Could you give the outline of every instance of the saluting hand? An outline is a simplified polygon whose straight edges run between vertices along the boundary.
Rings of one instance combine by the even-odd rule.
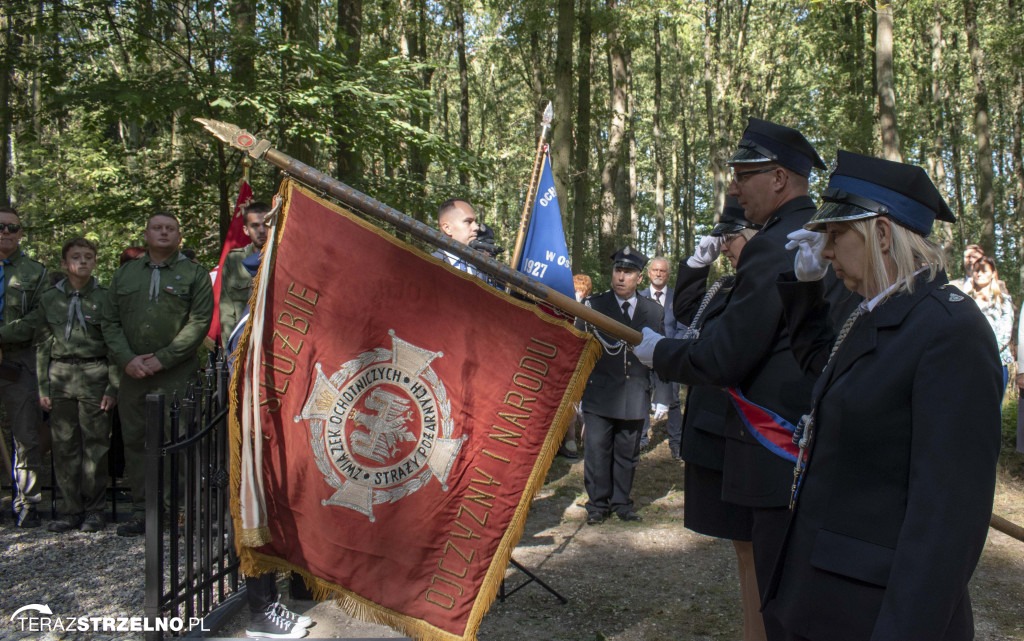
[[[687,265],[692,268],[706,267],[715,261],[720,254],[723,242],[722,236],[706,236],[701,239],[692,256],[687,259]]]
[[[789,240],[785,247],[788,250],[798,250],[794,262],[794,270],[799,281],[816,281],[823,278],[830,264],[820,256],[825,244],[827,234],[800,229],[786,235]]]

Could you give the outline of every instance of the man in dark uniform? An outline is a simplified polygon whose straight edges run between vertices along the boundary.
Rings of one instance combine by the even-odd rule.
[[[601,523],[613,512],[623,521],[639,521],[643,519],[634,510],[630,496],[635,470],[639,459],[640,431],[650,410],[651,392],[654,385],[651,370],[640,362],[628,349],[615,354],[603,353],[589,378],[582,399],[582,406],[586,428],[584,434],[584,482],[589,499],[586,506],[589,526]],[[612,289],[589,297],[583,301],[590,307],[635,329],[650,328],[660,333],[664,331],[664,310],[652,300],[637,295],[636,291],[647,257],[632,247],[626,246],[613,256]],[[668,398],[658,398],[659,402],[667,403]]]
[[[41,497],[37,483],[40,464],[38,424],[39,420],[39,407],[35,352],[30,339],[1,343],[3,366],[0,372],[0,400],[4,405],[14,438],[14,468],[15,486],[12,506],[16,516],[15,526],[31,528],[41,525],[36,509]],[[0,206],[0,326],[5,326],[25,316],[37,306],[41,295],[47,284],[46,267],[25,255],[19,247],[23,234],[20,217],[14,209]]]
[[[652,259],[648,266],[647,275],[651,286],[639,292],[640,296],[652,299],[664,308],[665,335],[669,338],[681,337],[686,328],[683,323],[677,322],[673,309],[673,290],[668,285],[670,265],[666,258],[659,256]],[[680,460],[679,449],[682,430],[682,415],[679,400],[679,383],[664,382],[659,379],[657,385],[669,386],[666,393],[670,400],[668,406],[655,404],[652,410],[654,421],[660,420],[667,415],[667,429],[670,451],[674,459]],[[650,416],[645,421],[640,445],[642,449],[648,445],[650,437]]]
[[[221,295],[219,305],[219,316],[221,331],[221,345],[226,348],[231,334],[248,303],[252,277],[242,264],[245,258],[261,252],[267,238],[267,226],[264,221],[271,208],[264,202],[253,202],[246,209],[243,215],[244,231],[251,241],[249,245],[231,250],[225,260],[221,273]]]
[[[751,117],[737,150],[728,163],[734,168],[729,194],[735,196],[750,222],[764,226],[746,245],[737,264],[736,279],[726,307],[711,330],[697,339],[675,340],[649,335],[634,351],[665,379],[696,385],[728,386],[739,410],[770,414],[777,421],[772,430],[758,430],[755,422],[732,422],[727,430],[722,499],[754,508],[752,537],[759,591],[763,594],[785,530],[795,458],[790,434],[809,405],[814,376],[803,372],[791,351],[775,280],[779,273],[791,271],[795,252],[786,249],[787,235],[801,228],[817,210],[808,193],[808,176],[813,168],[826,168],[813,147],[797,130]],[[829,284],[839,292],[833,275]]]

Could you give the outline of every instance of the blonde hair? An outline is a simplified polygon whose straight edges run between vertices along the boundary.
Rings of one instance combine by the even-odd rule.
[[[758,230],[750,228],[743,228],[737,233],[743,237],[748,242],[757,234]]]
[[[894,295],[913,292],[916,272],[922,268],[928,267],[927,281],[932,282],[940,272],[945,271],[945,255],[941,248],[921,235],[904,227],[890,218],[891,240],[888,256],[895,273],[890,275],[878,239],[876,230],[878,217],[873,217],[868,219],[849,221],[849,227],[865,240],[867,290],[871,296],[876,296],[894,284],[897,285],[878,302],[881,302]]]

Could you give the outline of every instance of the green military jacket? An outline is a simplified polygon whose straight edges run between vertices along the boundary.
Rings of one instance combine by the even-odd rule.
[[[221,337],[221,345],[226,347],[230,336],[242,315],[248,303],[252,278],[243,265],[243,260],[255,253],[256,249],[252,243],[244,247],[231,250],[226,257],[221,272],[221,287],[219,305],[219,314]]]
[[[40,397],[51,397],[51,387],[49,373],[50,362],[54,359],[93,359],[108,358],[108,349],[104,340],[101,326],[103,313],[107,303],[108,291],[93,278],[79,290],[81,318],[75,314],[69,323],[69,311],[75,292],[66,278],[40,295],[38,306],[25,316],[0,328],[0,342],[28,342],[35,333],[37,340],[37,369]],[[112,362],[108,364],[108,384],[104,395],[115,396],[118,385],[118,369]]]
[[[202,266],[189,260],[179,252],[175,252],[157,271],[158,276],[153,280],[153,268],[148,253],[121,266],[114,275],[107,294],[109,302],[103,314],[103,334],[115,363],[121,370],[136,356],[151,353],[168,369],[196,358],[197,350],[209,330],[213,311],[213,293],[209,274]]]
[[[19,248],[8,258],[9,264],[5,264],[3,273],[5,284],[1,327],[20,319],[37,307],[42,293],[47,287],[47,270],[42,264],[28,257]],[[31,333],[21,340],[12,340],[0,339],[0,346],[3,350],[14,351],[31,347]]]

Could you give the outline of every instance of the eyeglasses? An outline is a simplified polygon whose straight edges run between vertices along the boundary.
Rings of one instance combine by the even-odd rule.
[[[744,171],[733,171],[732,180],[737,183],[743,183],[748,178],[755,175],[773,171],[779,167],[774,166],[754,170]]]
[[[18,233],[22,228],[20,224],[12,223],[0,223],[0,232],[6,229],[7,232],[13,234]]]
[[[727,233],[722,235],[723,243],[725,244],[730,243],[734,241],[742,236],[740,233],[736,232],[737,233]]]

